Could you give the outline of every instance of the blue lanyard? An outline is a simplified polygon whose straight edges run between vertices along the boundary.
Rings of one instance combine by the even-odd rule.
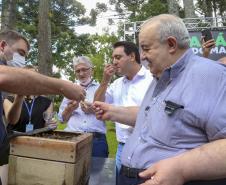
[[[31,124],[31,118],[33,107],[35,100],[35,96],[32,101],[32,103],[30,109],[29,108],[29,107],[26,101],[24,99],[24,103],[26,107],[29,117],[29,123],[27,124]]]

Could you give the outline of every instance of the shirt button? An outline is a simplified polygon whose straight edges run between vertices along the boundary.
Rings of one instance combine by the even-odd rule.
[[[141,140],[141,137],[138,137],[139,140]]]
[[[130,158],[132,157],[128,157],[128,160],[132,159]]]

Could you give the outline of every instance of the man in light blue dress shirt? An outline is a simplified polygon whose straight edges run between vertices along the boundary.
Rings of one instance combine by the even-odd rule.
[[[64,98],[60,106],[58,114],[61,122],[67,122],[67,126],[64,131],[79,132],[86,132],[93,133],[93,140],[92,157],[104,157],[104,158],[108,157],[108,147],[106,137],[106,126],[104,122],[96,119],[96,118],[91,106],[93,101],[94,94],[99,85],[92,77],[93,64],[89,58],[85,56],[78,57],[74,57],[73,61],[73,65],[75,73],[77,79],[75,83],[83,87],[86,92],[86,98],[84,102],[73,101],[66,98]]]
[[[139,41],[142,52],[142,58],[148,60],[151,73],[156,76],[149,88],[140,107],[118,107],[98,102],[94,103],[97,118],[104,120],[116,120],[129,125],[135,125],[134,132],[128,140],[122,153],[122,167],[120,175],[120,185],[136,185],[136,184],[149,185],[226,185],[226,169],[226,111],[225,107],[226,103],[226,67],[211,60],[194,55],[191,49],[189,49],[189,34],[184,24],[181,19],[172,15],[164,14],[152,18],[146,21],[141,27],[139,35]]]

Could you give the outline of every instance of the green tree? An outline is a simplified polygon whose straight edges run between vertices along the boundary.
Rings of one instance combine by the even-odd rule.
[[[63,68],[67,71],[68,62],[71,61],[72,56],[77,54],[81,52],[85,54],[89,53],[86,48],[87,44],[90,44],[89,36],[85,35],[78,36],[73,29],[78,25],[84,24],[88,24],[95,25],[96,17],[90,17],[84,16],[86,11],[83,5],[77,1],[73,0],[52,0],[50,7],[49,15],[51,23],[51,35],[52,59],[52,63],[56,66],[61,69]],[[37,42],[38,34],[38,10],[39,0],[29,0],[25,1],[21,0],[17,0],[17,9],[16,14],[17,16],[16,29],[20,32],[27,36],[31,44],[32,48],[29,58],[29,63],[38,64],[37,58],[38,54],[38,46]],[[97,9],[91,11],[91,15],[98,15],[99,12],[105,11],[106,7],[102,4],[99,3]],[[59,73],[55,75],[59,77]]]
[[[105,35],[98,36],[100,35],[93,35],[89,37],[92,39],[92,47],[95,48],[95,51],[91,52],[89,56],[93,62],[94,64],[94,77],[97,81],[101,81],[103,72],[104,66],[106,63],[110,63],[112,59],[112,51],[113,51],[112,47],[115,42],[118,41],[118,38],[114,35],[105,34]]]
[[[212,17],[213,15],[216,16],[225,16],[226,14],[226,0],[197,0],[196,7],[199,12],[200,13],[206,17]]]
[[[167,0],[135,0],[131,1],[123,0],[109,0],[110,4],[115,6],[116,13],[117,12],[118,12],[120,17],[123,18],[124,18],[130,21],[142,21],[148,18],[148,17],[157,15],[163,13],[168,13]]]
[[[115,12],[118,14],[118,18],[123,20],[125,20],[118,23],[118,34],[121,39],[122,37],[123,39],[125,30],[127,30],[127,25],[125,28],[124,26],[124,22],[134,22],[143,21],[152,16],[154,16],[163,13],[168,13],[168,9],[167,0],[135,0],[131,1],[123,0],[109,0],[110,5],[114,7]],[[124,39],[128,40],[133,41],[134,36],[127,36],[129,37]],[[140,26],[138,25],[137,29]]]
[[[69,61],[70,65],[68,65],[67,73],[64,73],[68,76],[69,76],[71,81],[74,81],[75,77],[72,65],[72,58],[75,56],[79,56],[84,55],[89,56],[94,65],[94,72],[93,77],[98,81],[102,80],[103,69],[105,64],[111,62],[112,48],[113,44],[119,39],[115,35],[103,34],[105,35],[100,35],[94,34],[96,35],[83,35],[83,38],[81,38],[80,43],[85,45],[84,46],[84,50],[79,51],[73,55],[71,56],[71,60]],[[85,43],[84,42],[84,40],[89,41]]]

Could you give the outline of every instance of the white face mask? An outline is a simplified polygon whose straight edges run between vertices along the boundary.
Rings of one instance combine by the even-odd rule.
[[[13,54],[13,59],[9,61],[7,61],[7,65],[9,66],[16,67],[25,67],[26,63],[25,57],[21,56],[19,53],[15,52]]]

